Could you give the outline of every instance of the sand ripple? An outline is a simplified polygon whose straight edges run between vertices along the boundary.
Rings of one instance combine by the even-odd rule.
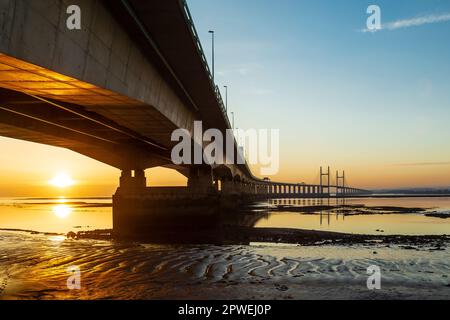
[[[298,298],[327,298],[331,299],[346,298],[450,298],[450,250],[432,251],[427,248],[408,250],[396,247],[391,248],[372,246],[333,247],[263,246],[171,246],[91,241],[77,241],[45,236],[33,236],[21,233],[3,232],[0,236],[0,297],[8,299],[148,299],[209,298],[213,299],[228,298],[279,298],[283,299]],[[378,292],[369,291],[366,286],[367,268],[372,265],[381,267],[383,289]],[[66,281],[69,276],[67,270],[72,265],[81,269],[81,290],[67,290]]]

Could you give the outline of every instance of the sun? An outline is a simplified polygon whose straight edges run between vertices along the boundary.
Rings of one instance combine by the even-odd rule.
[[[53,213],[58,217],[62,219],[67,218],[72,212],[72,208],[67,205],[61,204],[53,207]]]
[[[61,172],[54,176],[52,180],[49,181],[50,184],[56,187],[61,188],[66,188],[71,186],[75,184],[74,180],[67,174],[63,172]]]

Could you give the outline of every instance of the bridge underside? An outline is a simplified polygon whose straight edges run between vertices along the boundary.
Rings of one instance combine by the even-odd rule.
[[[130,235],[142,229],[147,231],[166,226],[183,228],[189,223],[194,228],[214,225],[222,207],[235,207],[246,201],[271,198],[330,197],[330,190],[319,186],[302,186],[271,182],[254,177],[247,165],[195,166],[174,166],[171,160],[171,150],[175,143],[170,140],[174,129],[182,128],[192,133],[194,120],[203,120],[204,129],[215,128],[223,131],[231,127],[222,100],[212,79],[188,11],[183,1],[175,0],[154,1],[87,1],[74,0],[73,4],[80,5],[86,22],[80,32],[68,30],[61,13],[65,13],[65,2],[61,0],[22,1],[20,7],[12,0],[8,0],[0,6],[0,17],[5,18],[0,34],[0,135],[13,138],[69,149],[122,170],[119,187],[114,197],[114,231],[119,235]],[[188,186],[184,188],[147,188],[144,169],[161,166],[177,170],[188,178]],[[337,188],[341,195],[357,195],[364,191],[350,188]],[[134,8],[134,12],[129,12],[125,3]]]
[[[182,167],[173,165],[170,158],[171,142],[167,140],[175,126],[161,116],[150,106],[94,86],[4,55],[0,55],[0,100],[0,135],[69,149],[122,170],[120,185],[113,199],[114,234],[123,237],[146,234],[163,229],[185,229],[189,224],[192,230],[207,229],[218,224],[217,219],[226,208],[235,208],[246,202],[271,198],[315,198],[330,197],[330,192],[322,187],[276,183],[253,179],[239,170],[238,166],[208,166]],[[188,186],[184,188],[147,188],[144,168],[163,166],[175,169],[188,177]],[[347,188],[337,189],[343,195],[357,195],[362,190]],[[148,130],[141,134],[142,118],[148,126]]]

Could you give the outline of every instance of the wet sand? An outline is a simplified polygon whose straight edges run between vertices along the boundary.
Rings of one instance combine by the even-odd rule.
[[[450,299],[450,253],[448,244],[442,244],[438,251],[434,245],[424,244],[415,246],[389,245],[376,243],[336,245],[325,244],[305,246],[260,244],[219,246],[209,245],[150,245],[128,242],[89,240],[71,240],[63,237],[1,231],[0,236],[0,299],[7,299]],[[381,290],[367,290],[367,268],[372,265],[380,266],[382,274]],[[67,270],[72,265],[81,269],[81,290],[67,290],[66,281],[70,275]]]
[[[349,245],[374,243],[388,245],[421,246],[432,246],[438,249],[450,244],[450,235],[425,235],[421,236],[417,235],[374,235],[356,234],[311,230],[279,228],[226,227],[219,229],[201,233],[196,231],[195,237],[202,243],[219,244],[247,244],[253,242],[288,244],[296,244],[306,246],[337,245]],[[164,239],[173,239],[172,243],[187,243],[182,239],[192,239],[190,232],[185,234],[180,234],[180,232],[159,231],[155,231],[152,235],[146,238],[141,235],[123,240],[136,241],[140,242],[145,241],[163,244],[168,242]],[[65,237],[73,239],[114,240],[113,230],[95,230],[91,231],[70,232]],[[204,239],[214,239],[213,235],[220,232],[222,236],[211,242]],[[32,231],[23,230],[23,231],[33,233]]]

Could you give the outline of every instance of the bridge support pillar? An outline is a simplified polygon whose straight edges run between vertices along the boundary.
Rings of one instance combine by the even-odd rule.
[[[120,179],[120,188],[123,189],[131,191],[135,191],[139,189],[146,188],[146,182],[145,171],[142,169],[138,169],[132,170],[128,169],[126,170],[122,170],[121,176]]]
[[[190,175],[188,181],[188,188],[192,191],[198,193],[207,193],[214,192],[215,186],[213,183],[213,176],[211,167],[193,167],[190,171]]]
[[[239,192],[237,188],[237,184],[235,181],[231,180],[223,180],[222,183],[222,188],[221,192],[226,195],[238,194]]]

